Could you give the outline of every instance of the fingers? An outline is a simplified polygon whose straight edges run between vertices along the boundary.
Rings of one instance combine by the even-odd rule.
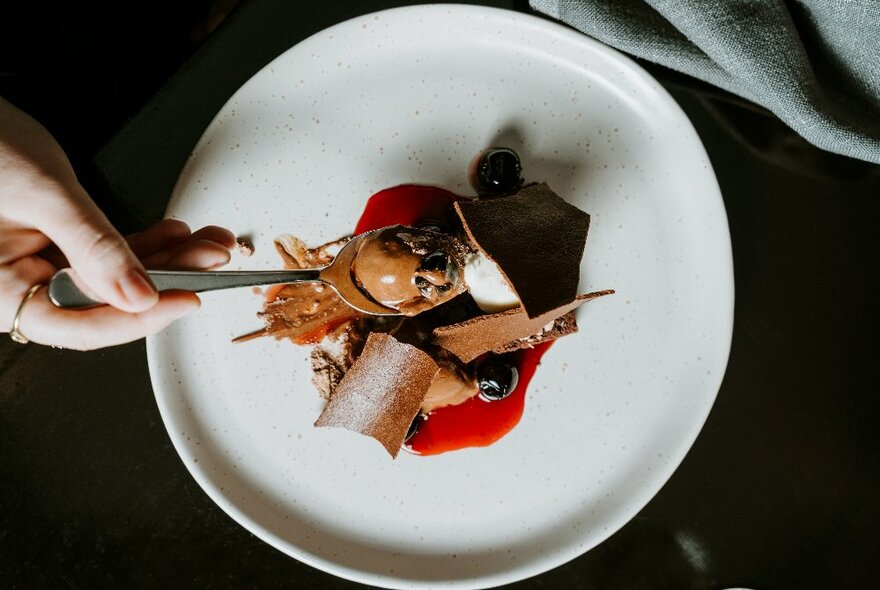
[[[126,242],[92,201],[80,190],[68,195],[43,195],[41,200],[45,200],[41,214],[34,218],[34,225],[57,244],[89,289],[119,310],[134,313],[150,309],[158,300],[158,294],[147,277],[143,267]]]
[[[0,222],[0,265],[8,264],[17,259],[35,254],[45,248],[49,243],[48,239],[40,232],[36,230],[18,227],[5,227]]]
[[[140,232],[127,236],[126,240],[134,254],[142,259],[177,245],[189,239],[192,234],[188,225],[181,221],[173,219],[165,219]]]
[[[212,241],[204,240],[187,241],[187,242],[169,251],[161,252],[145,258],[142,261],[145,267],[152,269],[183,270],[208,270],[228,263],[231,257],[230,251],[225,247]]]
[[[195,240],[189,242],[175,252],[166,262],[164,267],[171,270],[210,269],[225,265],[231,260],[231,254],[228,248],[210,240]]]
[[[228,230],[215,226],[207,226],[195,232],[185,241],[163,250],[142,258],[142,262],[146,268],[159,268],[175,270],[201,270],[213,268],[227,264],[231,257],[230,250],[235,244],[235,236]]]
[[[46,289],[40,289],[28,303],[21,314],[20,331],[33,342],[78,350],[88,350],[130,342],[161,330],[175,320],[199,307],[200,301],[195,294],[182,291],[166,291],[161,294],[156,304],[146,311],[138,313],[127,313],[109,306],[103,306],[87,310],[65,310],[57,308],[49,301]]]
[[[230,249],[234,247],[236,243],[235,235],[227,229],[217,226],[206,226],[192,233],[188,225],[182,221],[173,219],[164,219],[143,231],[127,236],[126,239],[133,252],[142,259],[172,248],[190,240],[208,240]]]
[[[37,256],[31,256],[16,261],[8,265],[0,265],[0,331],[10,331],[14,316],[25,295],[32,286],[37,284],[46,283],[56,270],[50,263]]]
[[[230,231],[222,227],[210,225],[202,228],[192,234],[192,239],[203,239],[212,241],[222,245],[229,249],[235,248],[236,242],[236,236]]]

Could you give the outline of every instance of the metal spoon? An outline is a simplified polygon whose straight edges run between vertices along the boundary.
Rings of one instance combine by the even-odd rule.
[[[390,316],[401,315],[400,311],[382,305],[372,300],[355,284],[351,268],[362,240],[373,231],[356,235],[345,244],[330,264],[322,268],[275,271],[187,271],[147,270],[148,274],[158,290],[178,289],[196,292],[251,286],[298,283],[303,282],[322,282],[332,287],[343,301],[355,309],[369,315]],[[59,271],[51,278],[48,288],[49,299],[58,307],[72,309],[88,308],[104,303],[86,288],[73,269],[67,268]]]

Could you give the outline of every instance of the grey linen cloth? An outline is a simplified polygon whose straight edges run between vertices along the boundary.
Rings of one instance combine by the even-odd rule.
[[[880,0],[802,0],[798,1],[762,0],[529,0],[532,7],[622,51],[659,64],[700,79],[765,107],[814,145],[825,150],[880,164]]]

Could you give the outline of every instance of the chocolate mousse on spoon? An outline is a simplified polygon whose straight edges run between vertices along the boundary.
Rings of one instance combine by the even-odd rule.
[[[396,310],[403,315],[412,316],[448,301],[466,290],[462,271],[468,250],[464,244],[454,237],[431,229],[401,226],[397,225],[369,232],[361,241],[358,252],[351,265],[352,277],[362,291],[379,304]]]

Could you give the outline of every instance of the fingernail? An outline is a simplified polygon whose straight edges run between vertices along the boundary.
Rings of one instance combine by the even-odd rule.
[[[117,284],[123,296],[129,304],[139,307],[148,307],[156,301],[157,293],[155,289],[148,279],[140,271],[133,269],[126,274]]]
[[[180,314],[182,316],[193,311],[201,307],[201,301],[199,297],[191,293],[192,297],[183,308]]]
[[[170,308],[171,310],[169,316],[176,320],[194,311],[200,307],[201,302],[197,295],[190,293],[186,293],[184,298],[181,294],[176,296],[174,303]]]
[[[215,253],[213,257],[213,262],[211,262],[207,268],[211,269],[228,264],[231,259],[231,255],[229,251],[223,251]]]

